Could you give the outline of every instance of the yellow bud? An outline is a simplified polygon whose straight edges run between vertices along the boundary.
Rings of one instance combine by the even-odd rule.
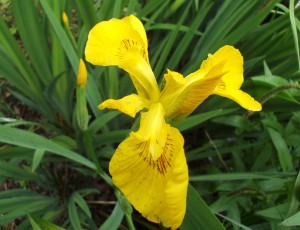
[[[68,17],[65,11],[64,13],[63,11],[62,16],[62,20],[66,27],[67,26],[68,27],[69,26],[69,22]]]
[[[77,80],[77,85],[79,86],[84,85],[84,86],[86,85],[87,77],[87,72],[85,64],[81,58],[80,60],[78,69]]]

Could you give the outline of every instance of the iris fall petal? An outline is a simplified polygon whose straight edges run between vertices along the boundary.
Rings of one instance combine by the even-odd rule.
[[[120,144],[113,156],[109,166],[109,170],[112,176],[114,184],[120,189],[135,208],[145,217],[151,221],[157,223],[161,223],[166,227],[171,227],[173,230],[179,227],[185,214],[186,204],[186,196],[188,181],[188,171],[185,157],[183,149],[183,140],[182,136],[178,130],[165,123],[161,113],[162,105],[156,105],[150,108],[149,114],[144,113],[141,122],[139,130],[131,133],[129,137]],[[161,151],[159,156],[153,155],[152,149],[161,147]],[[153,130],[149,130],[153,121],[154,115],[163,119],[156,118],[157,125],[154,125]],[[156,144],[160,147],[156,147],[150,146]],[[147,128],[149,132],[146,132]]]

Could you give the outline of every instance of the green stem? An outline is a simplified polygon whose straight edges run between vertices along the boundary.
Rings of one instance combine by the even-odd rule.
[[[259,100],[262,105],[265,103],[272,97],[278,93],[288,89],[296,89],[300,90],[300,85],[297,83],[289,83],[291,84],[282,85],[274,88],[270,90],[265,94],[262,96],[260,100]],[[251,116],[254,112],[255,111],[247,111],[245,115],[247,117]]]
[[[66,30],[67,35],[71,41],[72,44],[76,51],[77,49],[78,51],[78,47],[73,35],[71,31],[69,26],[64,24],[65,32]]]
[[[282,91],[289,89],[296,89],[300,90],[300,85],[296,83],[295,84],[291,83],[292,84],[282,85],[274,88],[269,91],[264,95],[262,97],[260,100],[261,104],[263,104],[267,101],[273,96]]]
[[[89,132],[89,130],[84,130],[82,131],[83,135],[84,143],[88,154],[90,158],[91,158],[95,165],[97,170],[97,172],[109,185],[113,186],[112,180],[111,180],[110,176],[105,173],[102,168],[100,164],[99,163],[96,153],[93,147],[93,144],[91,136]]]
[[[134,225],[130,214],[126,213],[125,212],[126,221],[127,219],[128,226],[130,230],[135,230],[135,226]]]

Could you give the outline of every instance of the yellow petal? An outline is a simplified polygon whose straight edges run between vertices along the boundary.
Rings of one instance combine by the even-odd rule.
[[[239,89],[242,84],[244,80],[243,73],[243,58],[239,50],[235,48],[232,46],[227,45],[222,47],[209,57],[212,61],[213,64],[222,62],[224,63],[223,72],[225,73],[222,77],[222,81],[226,83],[230,88]]]
[[[201,69],[191,74],[185,78],[180,74],[169,70],[165,77],[166,81],[166,85],[161,95],[161,100],[163,104],[166,109],[166,118],[170,119],[175,118],[176,121],[183,119],[196,109],[207,97],[213,93],[213,91],[223,75],[223,63],[218,63],[209,69]]]
[[[183,220],[186,208],[186,198],[188,179],[188,171],[185,157],[183,149],[183,139],[179,131],[164,122],[163,115],[162,106],[157,104],[150,107],[149,112],[143,114],[139,130],[131,133],[129,137],[122,142],[118,147],[110,162],[109,169],[114,183],[125,195],[131,203],[144,217],[153,222],[158,223],[162,223],[165,227],[178,228]],[[152,145],[159,145],[159,147],[149,147]],[[159,153],[152,152],[157,148]],[[157,124],[151,129],[153,122]],[[156,135],[152,132],[156,130]],[[160,118],[154,118],[155,115]],[[147,128],[149,132],[146,132]]]
[[[222,77],[222,80],[218,84],[213,93],[221,96],[226,97],[233,100],[239,104],[246,109],[254,111],[260,111],[262,107],[260,103],[254,100],[251,96],[244,92],[240,90],[240,88],[244,80],[243,73],[243,57],[238,50],[231,46],[224,46],[218,50],[215,54],[210,57],[215,62],[224,62],[224,69],[225,73]]]
[[[241,90],[232,90],[228,89],[230,90],[217,91],[219,92],[217,94],[221,96],[226,97],[238,103],[239,105],[248,110],[255,111],[260,111],[262,108],[261,104],[248,94],[246,93]]]
[[[128,72],[135,87],[139,95],[154,102],[158,101],[159,95],[159,89],[153,72],[149,64],[144,59],[139,56],[138,52],[134,49],[130,49],[126,56],[124,57],[123,61],[120,65],[121,68]]]
[[[155,77],[149,63],[147,50],[148,46],[146,34],[145,30],[140,20],[134,16],[131,15],[122,19],[113,19],[101,22],[94,26],[89,33],[85,51],[86,60],[95,65],[107,66],[112,65],[118,66],[128,72],[137,90],[139,95],[143,96],[148,99],[153,98],[157,99],[159,92]]]
[[[114,18],[108,21],[103,21],[97,24],[93,27],[89,33],[87,42],[85,50],[86,60],[90,62],[95,65],[109,66],[110,65],[117,65],[117,66],[121,63],[129,48],[135,48],[144,59],[148,62],[148,52],[147,50],[148,46],[147,42],[146,33],[142,24],[139,19],[132,15],[131,15],[122,19],[116,19]]]
[[[136,113],[148,106],[149,102],[145,99],[135,94],[131,94],[131,95],[126,96],[119,100],[110,99],[106,100],[99,105],[98,108],[101,109],[109,108],[110,109],[116,109],[123,113],[124,113],[132,117],[135,117]]]

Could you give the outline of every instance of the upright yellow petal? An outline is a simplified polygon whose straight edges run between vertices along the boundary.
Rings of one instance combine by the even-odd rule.
[[[241,54],[238,50],[231,46],[224,46],[217,51],[213,56],[212,54],[212,59],[216,62],[225,62],[224,69],[225,73],[222,79],[214,90],[214,94],[217,94],[221,96],[226,97],[233,100],[246,109],[254,111],[258,111],[262,109],[261,104],[255,100],[248,94],[240,90],[240,88],[244,80],[243,73],[243,58]]]
[[[89,33],[87,42],[85,50],[86,59],[93,64],[96,65],[106,66],[115,65],[119,66],[127,52],[129,48],[134,48],[138,51],[139,55],[143,58],[148,62],[148,52],[147,50],[148,46],[146,37],[146,33],[142,24],[139,19],[132,15],[119,19],[114,18],[107,21],[103,21],[97,24],[93,27]]]
[[[215,52],[210,58],[212,59],[213,63],[218,63],[223,62],[224,64],[223,70],[225,74],[222,77],[222,81],[226,82],[230,82],[230,87],[232,88],[239,89],[242,84],[244,80],[243,73],[243,58],[239,50],[233,47],[234,46],[225,45]]]
[[[144,217],[153,222],[158,223],[162,223],[165,227],[178,228],[181,224],[185,215],[186,205],[186,199],[188,180],[188,171],[185,157],[183,149],[183,138],[178,130],[165,123],[163,116],[163,108],[159,103],[151,106],[149,112],[143,113],[139,130],[131,133],[129,137],[120,144],[113,156],[109,166],[109,170],[112,176],[113,182],[125,195],[131,203]]]
[[[208,69],[209,68],[201,68],[197,71],[191,74],[185,78],[180,74],[175,72],[170,71],[164,76],[166,81],[166,85],[161,95],[161,100],[163,104],[166,109],[166,119],[174,119],[177,121],[179,121],[187,116],[191,113],[209,96],[213,93],[213,91],[221,79],[224,73],[223,70],[223,63],[218,63]]]
[[[139,96],[135,94],[131,94],[131,95],[126,96],[119,100],[110,99],[106,100],[99,105],[98,108],[101,109],[106,109],[104,108],[112,109],[116,109],[123,113],[128,115],[132,117],[135,117],[136,113],[137,113],[141,110],[148,107],[149,105],[149,101],[148,101],[142,97]]]
[[[107,66],[114,65],[119,67],[128,72],[139,94],[149,99],[151,98],[156,100],[159,94],[156,80],[148,60],[148,44],[145,30],[140,20],[134,16],[131,15],[122,19],[112,19],[108,21],[103,21],[94,26],[89,33],[85,51],[86,60],[95,65]]]

